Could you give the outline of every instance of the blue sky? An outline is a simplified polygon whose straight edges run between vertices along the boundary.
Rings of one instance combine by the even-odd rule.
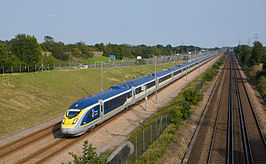
[[[9,40],[15,37],[16,34],[23,33],[33,35],[37,38],[39,42],[43,42],[44,36],[48,35],[54,37],[56,41],[62,41],[66,43],[74,43],[79,41],[83,41],[87,44],[105,43],[103,44],[112,43],[121,44],[126,43],[135,45],[144,44],[149,45],[164,44],[162,45],[170,44],[174,46],[182,44],[188,45],[191,44],[203,47],[226,46],[233,46],[238,44],[239,40],[243,43],[248,44],[248,38],[251,44],[255,39],[255,34],[258,34],[259,40],[266,46],[266,0],[159,0],[81,0],[0,0],[0,40]]]

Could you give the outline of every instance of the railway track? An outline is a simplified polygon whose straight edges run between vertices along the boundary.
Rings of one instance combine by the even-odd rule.
[[[130,109],[130,107],[117,115],[111,118],[83,135],[79,137],[68,138],[64,136],[60,133],[60,121],[56,124],[47,127],[21,138],[0,147],[0,163],[37,163],[41,163],[45,161],[64,149],[84,138],[97,130],[112,120],[118,117]],[[42,143],[38,141],[43,140]],[[132,106],[138,105],[138,103],[134,105]],[[34,149],[31,148],[34,147]]]
[[[36,150],[32,150],[28,155],[23,158],[16,161],[16,163],[41,163],[53,156],[62,150],[68,147],[74,143],[84,138],[94,132],[98,130],[98,129],[114,119],[119,116],[126,112],[126,111],[130,109],[128,108],[117,115],[104,122],[98,126],[81,136],[77,137],[66,137],[62,135],[57,139],[54,140],[54,142],[49,143],[39,147],[40,148]],[[15,153],[28,146],[34,142],[48,136],[49,135],[51,135],[51,132],[59,131],[60,133],[60,124],[61,122],[58,123],[47,127],[31,134],[27,136],[14,141],[1,147],[0,148],[0,159],[6,157],[11,154]],[[18,156],[22,153],[18,152],[18,153],[19,154],[14,156]]]
[[[225,78],[222,87],[223,92],[221,93],[215,121],[212,134],[209,150],[208,154],[207,163],[266,163],[266,152],[264,135],[263,134],[258,121],[257,121],[255,113],[247,92],[245,86],[244,81],[242,77],[240,71],[240,67],[232,53],[227,59],[225,67]]]

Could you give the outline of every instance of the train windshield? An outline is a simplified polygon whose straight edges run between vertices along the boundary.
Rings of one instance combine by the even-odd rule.
[[[68,110],[66,114],[67,119],[68,118],[72,118],[76,116],[80,113],[81,110],[79,109],[68,109]]]

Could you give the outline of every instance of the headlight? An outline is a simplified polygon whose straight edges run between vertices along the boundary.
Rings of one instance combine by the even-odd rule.
[[[62,124],[64,124],[65,120],[64,118],[62,121]]]
[[[78,120],[78,118],[74,119],[74,120],[72,124],[75,124]]]

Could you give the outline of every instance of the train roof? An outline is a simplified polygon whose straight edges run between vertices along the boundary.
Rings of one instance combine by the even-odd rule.
[[[135,87],[145,83],[155,78],[155,75],[153,74],[148,74],[150,75],[140,77],[123,83],[112,86],[108,89],[106,90],[87,97],[81,99],[72,104],[69,108],[70,109],[76,108],[83,109],[98,102],[99,99],[105,100],[106,99],[116,95],[130,89],[130,88],[134,86]],[[180,69],[188,64],[190,64],[199,60],[202,60],[206,58],[204,56],[204,58],[197,59],[187,63],[182,64],[166,69],[157,72],[157,77],[160,77],[171,72],[175,70]],[[206,57],[207,58],[212,55],[209,55]]]

